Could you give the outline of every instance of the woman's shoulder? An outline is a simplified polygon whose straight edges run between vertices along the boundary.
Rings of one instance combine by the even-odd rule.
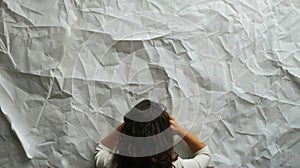
[[[183,168],[182,161],[183,159],[180,157],[179,157],[174,161],[172,163],[175,167],[176,168]]]
[[[182,168],[186,167],[191,168],[205,168],[208,164],[211,159],[211,153],[208,147],[206,145],[205,147],[198,151],[194,153],[194,157],[186,159],[184,159],[180,157],[175,161],[174,160],[173,165],[177,168]]]
[[[113,156],[113,152],[108,148],[102,144],[100,143],[98,143],[95,151],[95,157],[96,167],[99,168],[104,168],[111,167],[111,164]]]

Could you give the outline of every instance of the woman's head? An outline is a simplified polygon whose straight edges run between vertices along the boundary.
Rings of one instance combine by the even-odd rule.
[[[127,135],[137,137],[147,137],[155,135],[160,133],[164,131],[168,128],[170,127],[169,118],[168,113],[163,109],[161,105],[152,101],[148,100],[144,100],[139,103],[131,110],[124,116],[124,120],[125,124],[123,128],[122,132]]]
[[[122,133],[118,147],[119,153],[115,155],[113,164],[115,168],[130,167],[147,167],[168,168],[172,168],[172,161],[177,159],[177,155],[173,151],[173,135],[170,128],[169,116],[167,112],[163,108],[160,104],[149,100],[144,100],[139,103],[124,116],[124,120],[125,124],[121,132]],[[126,140],[127,136],[134,137],[138,137],[137,141]],[[120,154],[125,153],[130,155],[124,156]],[[141,157],[137,155],[142,154]]]

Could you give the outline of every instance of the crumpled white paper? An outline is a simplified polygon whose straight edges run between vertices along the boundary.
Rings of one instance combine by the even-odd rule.
[[[0,143],[2,147],[0,151],[0,167],[93,167],[93,161],[95,144],[121,122],[124,114],[144,97],[164,104],[180,123],[208,144],[213,154],[211,165],[217,167],[299,167],[300,143],[300,116],[300,63],[299,56],[300,26],[299,21],[300,4],[297,0],[287,1],[192,1],[77,1],[16,1],[2,0],[1,8],[0,30],[1,34],[0,79]],[[182,157],[188,156],[181,143],[176,148]]]

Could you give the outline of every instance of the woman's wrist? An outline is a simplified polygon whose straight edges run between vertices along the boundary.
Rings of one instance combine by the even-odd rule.
[[[184,128],[183,127],[179,129],[177,133],[178,136],[182,137],[186,136],[189,132]]]

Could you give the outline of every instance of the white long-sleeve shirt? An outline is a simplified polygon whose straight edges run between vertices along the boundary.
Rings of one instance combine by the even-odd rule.
[[[194,153],[194,157],[190,159],[183,159],[179,157],[178,158],[177,160],[172,162],[173,165],[177,168],[205,168],[208,164],[211,159],[211,153],[207,145],[205,147],[198,151]],[[111,162],[113,157],[113,153],[102,144],[100,143],[97,144],[95,155],[96,167],[99,168],[111,168]]]

